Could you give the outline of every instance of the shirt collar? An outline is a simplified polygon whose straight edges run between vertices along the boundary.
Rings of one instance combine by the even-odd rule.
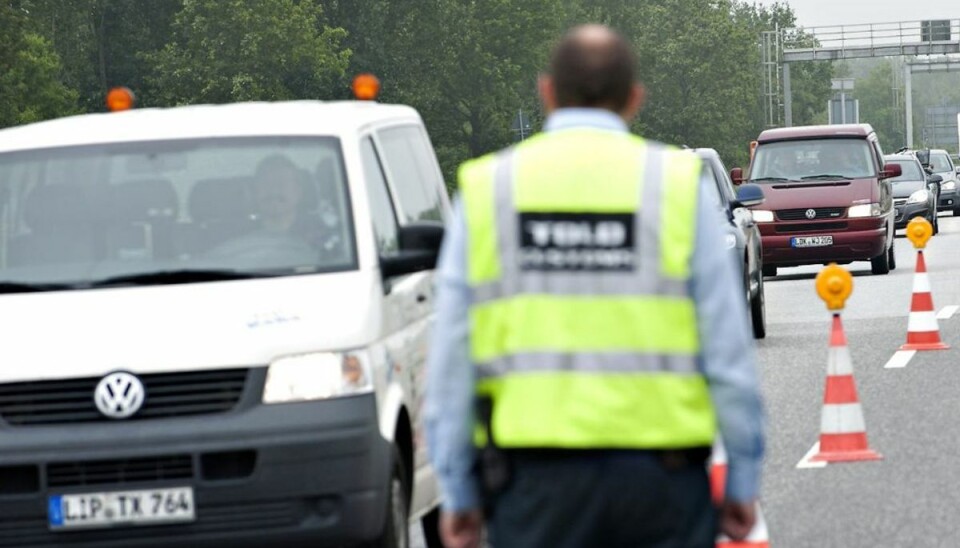
[[[576,128],[588,128],[622,132],[629,131],[627,125],[620,116],[608,110],[599,108],[561,108],[550,114],[545,123],[544,128],[545,132]]]

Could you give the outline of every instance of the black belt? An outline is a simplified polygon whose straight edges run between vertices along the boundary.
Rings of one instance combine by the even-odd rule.
[[[610,449],[604,448],[582,449],[538,448],[500,448],[504,455],[510,460],[516,462],[539,462],[555,460],[573,460],[583,458],[588,459],[614,457],[647,456],[657,459],[668,469],[674,470],[694,466],[704,466],[709,458],[712,450],[709,446],[700,447],[671,449]]]

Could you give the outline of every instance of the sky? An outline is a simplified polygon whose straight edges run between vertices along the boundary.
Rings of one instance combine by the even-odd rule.
[[[786,0],[797,16],[798,24],[805,27],[870,23],[908,22],[935,19],[960,19],[960,0],[912,0],[906,1],[884,0]]]

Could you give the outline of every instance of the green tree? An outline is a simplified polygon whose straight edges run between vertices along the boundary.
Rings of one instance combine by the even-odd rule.
[[[161,51],[143,56],[152,65],[152,75],[148,79],[149,88],[159,104],[175,105],[199,102],[220,103],[235,101],[307,99],[327,98],[342,79],[351,53],[339,46],[345,35],[344,29],[327,27],[322,24],[320,6],[309,0],[225,0],[214,2],[186,0],[181,11],[174,17],[172,38]]]
[[[25,12],[8,2],[1,2],[0,7],[0,28],[4,29],[0,36],[0,127],[32,122],[70,114],[76,112],[77,94],[59,81],[58,76],[61,68],[60,61],[49,42],[39,35],[29,32]]]
[[[855,95],[860,103],[861,120],[872,125],[877,132],[883,151],[891,152],[900,148],[906,142],[904,132],[900,122],[902,108],[895,107],[903,104],[902,97],[898,102],[894,96],[902,91],[893,89],[894,72],[897,68],[894,61],[885,59],[874,67],[872,71],[863,79],[856,83]]]

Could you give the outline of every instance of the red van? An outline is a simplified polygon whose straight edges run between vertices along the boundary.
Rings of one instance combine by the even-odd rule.
[[[762,185],[767,200],[761,209],[753,209],[753,216],[760,228],[763,250],[763,268],[765,276],[775,276],[778,267],[835,262],[842,264],[858,261],[870,261],[873,274],[886,274],[895,267],[894,247],[895,235],[892,193],[889,179],[900,175],[900,165],[885,165],[876,134],[869,124],[781,128],[768,130],[759,135],[747,178],[738,167],[730,172],[735,184],[746,182]]]

